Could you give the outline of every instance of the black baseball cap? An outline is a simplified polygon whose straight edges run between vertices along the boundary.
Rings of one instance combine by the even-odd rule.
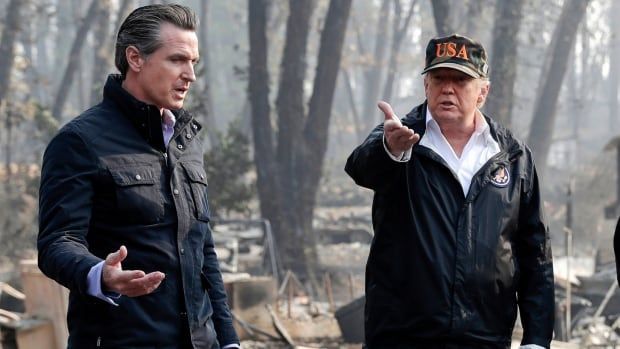
[[[433,38],[429,42],[426,49],[426,54],[425,67],[422,74],[424,74],[431,70],[441,68],[448,68],[458,70],[475,78],[488,78],[487,54],[482,44],[467,37],[456,34],[449,35],[451,36]]]

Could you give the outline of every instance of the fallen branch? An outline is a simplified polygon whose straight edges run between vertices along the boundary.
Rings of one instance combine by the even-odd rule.
[[[249,323],[240,318],[233,312],[232,313],[233,320],[237,321],[244,330],[248,332],[250,336],[255,337],[255,332],[261,335],[268,337],[273,340],[282,340],[282,338],[273,335]]]
[[[0,309],[0,316],[2,316],[14,321],[18,321],[21,320],[21,316],[15,313],[4,309]]]
[[[277,331],[282,337],[292,348],[296,347],[293,341],[288,332],[282,324],[273,310],[271,306],[272,305],[266,304],[267,309],[269,313],[270,314],[275,327]]]
[[[27,297],[21,292],[12,287],[8,284],[3,282],[0,282],[0,291],[4,291],[5,292],[9,295],[19,300],[23,300]]]

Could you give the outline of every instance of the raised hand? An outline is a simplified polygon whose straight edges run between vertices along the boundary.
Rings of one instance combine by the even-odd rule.
[[[416,134],[413,130],[402,124],[400,120],[394,113],[391,106],[387,102],[381,101],[378,104],[379,109],[384,113],[384,134],[388,150],[396,157],[400,156],[418,142],[420,138],[419,134]]]
[[[157,289],[165,277],[165,274],[158,271],[147,274],[140,270],[123,270],[121,262],[127,257],[128,252],[125,246],[121,246],[117,251],[109,254],[104,263],[102,274],[102,281],[104,290],[113,292],[130,297],[135,297],[145,295],[150,293]]]

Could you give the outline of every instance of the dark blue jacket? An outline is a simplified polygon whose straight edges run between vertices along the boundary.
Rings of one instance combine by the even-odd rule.
[[[410,162],[401,163],[391,160],[382,146],[383,126],[378,126],[350,156],[345,170],[358,184],[375,191],[372,214],[375,235],[371,247],[366,270],[365,336],[367,348],[509,348],[518,305],[524,329],[524,342],[549,347],[554,323],[554,287],[551,251],[535,167],[529,149],[491,119],[487,118],[492,135],[500,147],[500,152],[491,158],[473,177],[468,194],[464,196],[459,180],[441,157],[430,149],[420,145],[414,145]],[[423,137],[425,128],[425,103],[413,109],[402,122]]]
[[[203,165],[202,142],[197,138],[202,126],[184,110],[174,111],[177,121],[168,149],[164,146],[159,109],[138,101],[122,88],[120,76],[111,75],[105,85],[103,101],[65,125],[51,141],[44,154],[41,179],[38,247],[40,268],[45,274],[71,290],[68,318],[70,348],[180,348],[184,339],[191,337],[195,349],[208,349],[215,340],[214,326],[220,345],[238,342],[234,329],[214,249],[212,234],[209,225],[209,209],[207,199],[207,180]],[[122,245],[128,248],[128,256],[122,263],[123,269],[139,269],[145,272],[160,271],[166,274],[166,278],[155,292],[141,297],[120,297],[118,308],[86,294],[86,283],[88,270]]]

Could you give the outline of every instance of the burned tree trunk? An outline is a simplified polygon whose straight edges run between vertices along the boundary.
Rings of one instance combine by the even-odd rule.
[[[310,2],[291,0],[291,11],[287,29],[287,39],[283,56],[279,92],[277,102],[279,116],[278,147],[276,152],[273,145],[273,131],[270,118],[268,74],[267,70],[266,1],[249,0],[250,68],[249,94],[252,107],[252,120],[255,149],[255,161],[258,175],[257,182],[262,215],[271,221],[279,245],[284,266],[307,275],[312,280],[317,258],[314,238],[312,234],[312,220],[327,142],[328,129],[334,92],[339,69],[346,26],[352,0],[331,0],[323,29],[313,90],[307,118],[303,108],[303,85],[306,67],[305,56],[311,6]]]
[[[522,17],[522,11],[524,0],[518,0],[508,1],[498,0],[496,6],[497,10],[493,32],[491,67],[491,89],[486,103],[485,110],[488,114],[500,123],[507,127],[511,125],[514,94],[514,87],[516,78],[517,60],[518,35]]]
[[[249,28],[249,85],[248,90],[251,107],[251,118],[254,148],[254,159],[257,175],[257,187],[261,216],[270,221],[279,244],[280,236],[288,233],[281,218],[281,207],[279,183],[279,176],[275,156],[274,138],[271,120],[271,110],[269,100],[269,76],[267,62],[267,17],[269,0],[248,0]]]
[[[210,52],[208,37],[209,27],[208,15],[209,7],[209,0],[202,0],[200,7],[200,33],[199,33],[201,52],[201,60],[200,67],[202,78],[197,82],[199,87],[198,106],[205,122],[208,139],[210,145],[215,147],[218,143],[217,130],[217,123],[215,116],[213,102],[213,94],[211,88],[212,81]]]
[[[388,36],[387,30],[389,22],[389,16],[390,14],[389,7],[391,0],[383,0],[380,9],[376,29],[374,52],[373,58],[371,63],[364,73],[364,95],[362,113],[364,120],[364,132],[358,134],[361,142],[365,136],[366,130],[372,129],[379,120],[379,114],[376,108],[376,104],[382,79],[384,68],[384,60],[386,51],[385,46]]]
[[[93,47],[94,53],[92,78],[90,100],[91,105],[98,103],[102,97],[102,88],[105,81],[106,74],[108,73],[110,64],[109,52],[113,52],[109,40],[110,23],[109,19],[111,14],[110,1],[106,0],[107,1],[100,1],[100,5],[97,11],[96,18],[96,22],[94,34],[94,43]]]
[[[482,26],[481,21],[481,16],[483,11],[484,5],[483,1],[477,0],[469,0],[467,6],[466,24],[465,31],[465,35],[474,38],[478,37]],[[516,2],[521,2],[521,0],[517,0]],[[502,2],[501,0],[498,2]]]
[[[610,50],[609,54],[610,62],[614,62],[609,67],[609,74],[608,78],[609,84],[609,118],[608,122],[609,130],[616,131],[618,123],[618,94],[620,79],[620,67],[617,63],[620,59],[620,23],[615,19],[620,10],[620,3],[617,1],[613,1],[611,7],[609,24],[610,24],[611,33],[610,38]]]
[[[78,27],[75,38],[70,51],[67,65],[65,69],[61,83],[59,84],[52,112],[53,117],[58,120],[62,120],[62,113],[78,67],[80,60],[80,54],[88,33],[96,16],[99,3],[97,0],[93,0],[90,5],[86,15]]]
[[[199,78],[195,82],[196,87],[193,99],[195,102],[190,111],[204,123],[207,135],[206,140],[211,147],[215,147],[219,145],[219,141],[217,123],[215,116],[211,86],[212,80],[210,66],[210,49],[208,41],[208,17],[209,1],[205,0],[200,2],[200,26],[197,32],[200,45],[200,62],[196,70],[196,74]]]
[[[300,178],[296,177],[294,171],[295,163],[299,161],[297,149],[300,145],[299,141],[305,120],[303,87],[305,78],[308,35],[310,30],[310,22],[314,0],[289,0],[289,15],[286,30],[286,39],[282,59],[278,92],[276,103],[278,114],[278,129],[276,157],[280,176],[279,189],[283,204],[282,209],[282,216],[291,230],[286,232],[281,232],[279,237],[280,247],[283,251],[284,264],[296,270],[302,270],[307,263],[304,259],[303,245],[299,243],[303,238],[304,233],[297,224],[298,219],[295,207],[299,200]]]
[[[452,23],[450,19],[451,14],[450,9],[450,0],[433,0],[431,1],[437,34],[439,36],[445,36],[453,33],[454,29],[450,23]]]
[[[19,0],[11,0],[8,5],[2,33],[2,37],[0,43],[0,105],[8,93],[11,73],[15,59],[15,43],[19,29],[20,19],[20,11],[24,2]]]
[[[391,100],[398,63],[397,59],[400,51],[402,42],[406,35],[413,13],[414,8],[416,4],[416,1],[411,1],[410,7],[406,16],[401,23],[402,15],[402,6],[399,0],[394,0],[395,13],[393,23],[393,32],[390,53],[390,57],[388,65],[388,71],[384,87],[383,96],[383,100]]]
[[[355,131],[355,134],[359,136],[363,133],[362,129],[363,125],[362,119],[359,114],[355,100],[355,96],[349,72],[345,68],[341,68],[344,80],[344,83],[346,91],[347,99],[349,103],[350,110]]]
[[[568,62],[568,57],[573,46],[579,24],[585,13],[589,0],[566,0],[556,26],[551,44],[551,59],[545,74],[541,75],[540,84],[540,93],[535,104],[533,118],[530,128],[528,142],[537,160],[539,171],[543,177],[551,144],[556,116],[557,102]]]
[[[311,258],[316,256],[314,237],[312,230],[312,222],[319,183],[321,178],[325,154],[327,147],[329,123],[331,116],[332,103],[342,54],[342,49],[352,0],[331,0],[322,33],[317,66],[312,96],[309,103],[308,120],[304,128],[300,151],[300,160],[296,165],[296,176],[301,179],[301,184],[298,189],[300,196],[299,205],[297,209],[306,240],[306,248]],[[315,263],[317,259],[308,262]]]

